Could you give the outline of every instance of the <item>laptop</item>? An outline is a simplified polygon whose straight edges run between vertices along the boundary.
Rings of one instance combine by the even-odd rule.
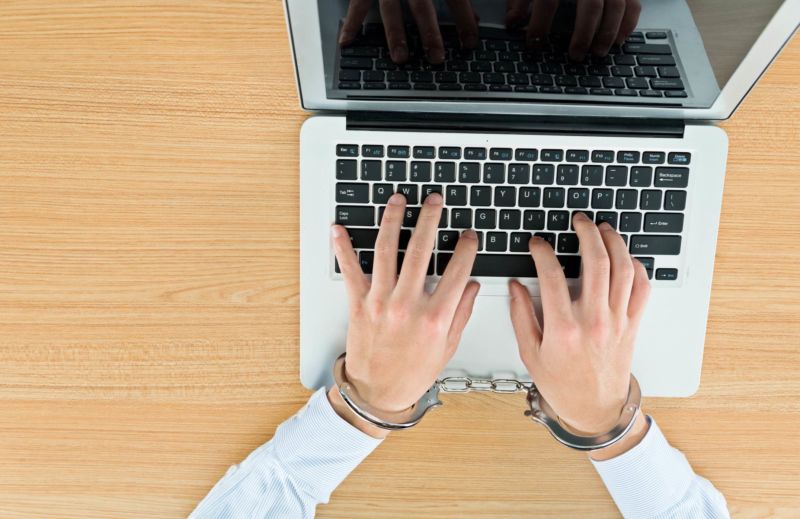
[[[393,20],[383,20],[377,3],[352,0],[284,0],[301,106],[314,114],[302,126],[300,137],[300,377],[308,389],[330,384],[332,362],[344,351],[348,316],[347,296],[330,243],[329,228],[334,221],[347,227],[365,273],[371,273],[375,240],[384,205],[392,192],[403,192],[408,202],[400,254],[411,236],[422,199],[433,191],[442,193],[445,208],[428,272],[428,289],[434,286],[447,265],[460,231],[471,227],[479,234],[480,248],[471,275],[482,287],[458,350],[442,375],[531,380],[519,357],[509,314],[508,279],[520,279],[539,304],[536,270],[528,251],[529,236],[538,234],[553,245],[573,293],[578,293],[582,266],[579,243],[571,227],[571,215],[580,210],[598,222],[607,221],[619,231],[633,255],[645,265],[652,284],[651,298],[640,328],[632,368],[646,396],[687,397],[699,387],[727,153],[727,136],[715,123],[729,117],[796,30],[800,16],[800,0],[643,0],[629,30],[607,51],[572,59],[569,50],[576,32],[576,1],[562,0],[547,27],[531,38],[527,20],[542,13],[524,14],[521,24],[506,24],[506,0],[472,0],[471,4],[430,0],[429,9],[412,12],[406,1],[398,0]],[[387,26],[395,46],[399,30],[406,47],[400,60],[388,45]],[[465,39],[465,15],[447,7],[466,4],[474,23]]]

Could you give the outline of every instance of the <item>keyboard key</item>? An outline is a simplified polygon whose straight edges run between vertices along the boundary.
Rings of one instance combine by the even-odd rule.
[[[361,163],[361,180],[370,181],[378,181],[382,180],[381,165],[382,164],[380,160],[363,160]]]
[[[525,148],[521,148],[516,150],[515,155],[515,160],[519,161],[523,161],[532,162],[538,160],[538,151],[535,149]]]
[[[414,158],[423,159],[431,159],[435,158],[435,148],[432,146],[415,146],[413,149],[413,154]]]
[[[672,53],[670,46],[666,44],[627,44],[627,43],[622,46],[624,52],[627,54],[662,55],[671,55]]]
[[[336,148],[336,155],[342,157],[358,157],[358,146],[353,144],[339,144]]]
[[[418,187],[415,185],[409,185],[407,184],[403,185],[399,185],[397,191],[405,196],[407,204],[411,205],[415,205],[419,203],[418,198]]]
[[[562,185],[577,185],[579,178],[579,169],[577,165],[569,164],[563,164],[558,166],[556,180],[557,184]]]
[[[689,168],[675,167],[657,167],[655,174],[655,179],[654,183],[655,187],[678,188],[684,188],[688,186],[689,172]]]
[[[422,186],[421,195],[421,199],[424,203],[424,201],[430,194],[434,193],[438,193],[442,195],[442,185],[433,185],[431,184]]]
[[[598,186],[602,185],[603,179],[603,167],[595,165],[583,165],[581,173],[581,184],[588,186]]]
[[[665,39],[667,38],[667,34],[665,32],[659,31],[650,31],[645,33],[648,39]]]
[[[509,165],[508,174],[508,183],[513,184],[528,184],[530,181],[530,166],[526,164],[513,163]]]
[[[619,232],[632,233],[640,232],[642,219],[642,214],[637,212],[622,212],[620,215]]]
[[[650,66],[638,66],[634,67],[634,71],[637,77],[657,77],[657,71],[656,67]]]
[[[636,167],[631,167],[630,184],[633,187],[650,187],[652,180],[652,167],[646,166],[640,166]]]
[[[372,202],[376,204],[386,204],[393,193],[393,186],[390,184],[373,184],[372,195]]]
[[[624,78],[633,77],[634,74],[631,66],[613,66],[609,68],[613,77]]]
[[[662,91],[646,90],[639,90],[639,95],[643,97],[661,97],[663,96],[661,92]]]
[[[496,210],[492,209],[475,209],[475,228],[480,229],[491,229],[493,230],[497,227],[496,222]]]
[[[668,163],[676,165],[689,165],[691,161],[691,153],[685,152],[671,152],[668,156]]]
[[[364,57],[343,57],[340,61],[340,68],[344,69],[348,69],[371,70],[373,67],[373,59]]]
[[[624,164],[635,164],[639,162],[640,157],[640,153],[636,151],[619,151],[617,154],[617,162]]]
[[[371,274],[373,270],[374,253],[370,251],[361,251],[359,254],[359,262],[363,272],[366,274]]]
[[[553,165],[549,164],[535,164],[533,168],[532,175],[532,184],[552,184],[554,179],[555,174],[555,170]]]
[[[364,70],[362,77],[363,81],[368,82],[384,82],[385,78],[385,73],[381,70]],[[352,72],[358,72],[356,71],[349,71]]]
[[[351,47],[348,47],[341,49],[341,55],[347,57],[368,57],[375,58],[379,57],[380,52],[379,48],[375,47],[366,47],[355,46]]]
[[[358,176],[357,171],[357,160],[338,159],[336,162],[336,176],[337,180],[357,180]]]
[[[549,211],[548,213],[547,220],[548,224],[547,225],[548,230],[563,231],[569,229],[570,223],[570,213],[566,211]]]
[[[565,199],[565,190],[562,188],[546,188],[544,191],[543,206],[547,208],[560,208],[564,207]]]
[[[432,177],[431,176],[431,162],[413,161],[411,164],[410,178],[409,176],[410,181],[415,182],[430,182]]]
[[[409,146],[389,146],[387,154],[389,158],[410,158],[410,150]]]
[[[661,90],[684,90],[684,85],[681,79],[677,78],[650,78],[650,85],[652,89]]]
[[[682,232],[683,228],[684,215],[680,213],[645,213],[644,232],[655,233],[678,233]]]
[[[614,90],[614,95],[619,96],[634,97],[638,95],[637,91],[631,89],[626,88],[622,89],[618,89]]]
[[[509,230],[515,230],[520,228],[521,222],[521,212],[518,210],[502,210],[500,212],[499,225],[500,229]]]
[[[543,230],[545,227],[545,212],[541,210],[525,210],[523,217],[523,229],[528,230]]]
[[[664,93],[665,97],[674,98],[684,98],[688,97],[687,93],[685,91],[681,90],[665,90]]]
[[[470,190],[470,205],[475,206],[490,206],[492,201],[491,198],[492,193],[490,187],[486,186],[473,186]]]
[[[598,224],[605,222],[609,224],[612,228],[617,229],[618,221],[617,212],[609,212],[601,211],[597,213],[595,222]]]
[[[638,204],[638,199],[637,201],[638,193],[636,190],[622,189],[617,191],[616,198],[615,209],[625,210],[636,209]]]
[[[389,89],[394,90],[407,90],[411,89],[411,84],[409,83],[402,83],[392,82],[394,83],[389,83]],[[369,86],[369,83],[365,84]]]
[[[677,280],[678,276],[678,270],[675,268],[660,268],[656,270],[656,280]]]
[[[632,77],[626,80],[626,84],[629,89],[645,89],[645,90],[649,88],[648,81],[643,78]]]
[[[465,149],[464,158],[468,160],[485,160],[487,155],[486,154],[486,149],[484,148],[469,147]]]
[[[632,254],[665,255],[677,255],[680,253],[681,241],[681,236],[661,235],[632,235],[630,242],[630,250]]]
[[[624,88],[625,84],[623,79],[618,77],[604,77],[602,81],[605,88],[613,89]]]
[[[665,159],[665,152],[645,152],[643,155],[643,162],[646,164],[663,164]]]
[[[467,229],[472,227],[472,210],[464,208],[455,208],[451,210],[451,227],[458,229]]]
[[[455,250],[456,244],[459,238],[459,231],[439,231],[437,243],[437,249],[441,251],[451,251]]]
[[[486,238],[485,247],[486,251],[491,252],[505,252],[507,249],[507,234],[503,232],[488,232]]]
[[[407,180],[406,173],[406,161],[387,161],[386,164],[385,180],[388,181],[400,182],[404,182]]]
[[[664,209],[671,211],[681,211],[685,209],[686,201],[686,191],[675,191],[671,190],[666,192],[665,197]]]
[[[456,160],[461,159],[461,148],[457,147],[439,147],[439,159],[447,159]]]
[[[553,149],[543,149],[541,152],[541,160],[548,162],[559,162],[563,160],[563,150]]]
[[[436,162],[434,170],[434,181],[444,183],[451,183],[455,182],[455,162]]]
[[[531,234],[527,232],[523,232],[521,233],[511,233],[510,238],[510,244],[509,248],[511,252],[515,252],[530,253],[529,241],[530,243]]]
[[[576,189],[569,189],[567,199],[567,208],[589,208],[589,189],[583,188],[578,188]]]
[[[589,159],[589,154],[588,150],[567,150],[566,155],[566,160],[569,162],[587,162]]]
[[[516,200],[516,188],[512,187],[496,187],[494,194],[494,202],[495,206],[500,207],[514,207]]]
[[[631,66],[636,64],[634,55],[629,55],[623,54],[625,55],[615,55],[614,60],[615,65],[622,66]]]
[[[573,233],[559,233],[557,241],[557,252],[562,253],[577,253],[579,249],[579,243],[577,235]]]
[[[555,250],[556,246],[556,234],[547,232],[538,232],[534,234],[537,237],[541,238],[545,241]]]
[[[369,184],[358,184],[336,183],[336,194],[335,198],[337,203],[369,203]]]
[[[347,229],[352,245],[354,249],[374,249],[375,244],[378,233],[378,229],[366,229],[350,228],[352,229]]]
[[[574,225],[574,217],[577,213],[581,213],[585,215],[589,220],[593,221],[594,219],[594,212],[589,210],[577,210],[573,212],[571,216],[572,220],[570,227],[570,229],[574,231],[575,230]]]
[[[416,225],[419,215],[421,207],[408,207],[408,205],[405,209],[404,217],[402,226],[405,227],[412,228],[416,227]]]
[[[446,201],[447,205],[452,206],[464,206],[468,205],[467,196],[467,190],[466,186],[449,185],[451,186],[446,186],[445,194],[446,192]]]
[[[375,222],[374,208],[370,206],[336,206],[336,216],[335,220],[336,224],[347,226],[374,226]]]
[[[670,55],[637,55],[637,61],[640,66],[675,66],[675,62],[674,58]]]
[[[361,78],[361,72],[358,70],[347,69],[339,71],[339,80],[344,83],[356,83],[360,82]],[[338,87],[347,89],[347,87]]]
[[[491,148],[490,153],[490,160],[508,161],[512,159],[512,150],[509,148]]]
[[[658,190],[642,190],[640,198],[640,209],[645,210],[659,210],[661,207],[662,196],[662,192]]]
[[[652,279],[652,275],[654,267],[654,257],[635,257],[635,259],[639,261],[645,268],[648,273],[648,278]]]
[[[483,170],[483,182],[489,184],[505,183],[505,165],[502,163],[485,163]]]
[[[605,185],[612,187],[621,187],[627,185],[628,178],[628,170],[627,166],[606,166]]]
[[[477,254],[471,274],[473,276],[502,277],[536,277],[536,271],[531,255],[526,255]]]
[[[614,191],[610,189],[592,189],[592,200],[591,205],[593,209],[611,209],[614,204]]]
[[[471,162],[463,162],[459,164],[459,182],[466,183],[478,183],[480,180],[480,167],[479,163]]]
[[[519,195],[518,205],[521,207],[537,207],[540,205],[540,201],[541,193],[540,188],[537,187],[533,188],[520,188]]]

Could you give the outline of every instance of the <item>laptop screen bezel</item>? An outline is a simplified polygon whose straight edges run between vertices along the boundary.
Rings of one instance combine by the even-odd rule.
[[[314,1],[310,7],[308,0],[284,0],[285,13],[302,109],[314,111],[359,111],[494,114],[571,117],[625,117],[698,120],[725,120],[731,115],[797,30],[800,17],[800,0],[786,0],[779,8],[724,87],[710,108],[658,107],[654,106],[624,105],[572,104],[546,102],[512,102],[428,100],[391,100],[329,99],[326,93],[318,10]]]

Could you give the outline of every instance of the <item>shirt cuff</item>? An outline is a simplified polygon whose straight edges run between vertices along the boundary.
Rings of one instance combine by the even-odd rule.
[[[322,388],[313,394],[306,406],[277,429],[274,439],[276,457],[299,485],[319,502],[326,503],[333,491],[382,441],[372,437],[354,427],[337,414],[329,402],[326,389]]]
[[[694,472],[683,454],[670,446],[654,420],[648,416],[649,430],[639,444],[623,454],[609,460],[592,462],[623,516],[627,518],[655,516],[666,511],[680,501],[689,489],[694,477]]]

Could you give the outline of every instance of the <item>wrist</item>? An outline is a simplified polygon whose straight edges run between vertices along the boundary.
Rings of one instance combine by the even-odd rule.
[[[390,431],[375,426],[356,415],[345,402],[339,392],[338,386],[335,383],[328,392],[328,399],[335,412],[345,421],[357,429],[374,438],[381,439],[387,437]]]
[[[597,461],[605,461],[616,457],[630,450],[640,443],[647,433],[649,429],[649,421],[643,412],[639,409],[634,423],[630,430],[620,440],[609,446],[601,449],[590,451],[589,455],[592,460]]]

